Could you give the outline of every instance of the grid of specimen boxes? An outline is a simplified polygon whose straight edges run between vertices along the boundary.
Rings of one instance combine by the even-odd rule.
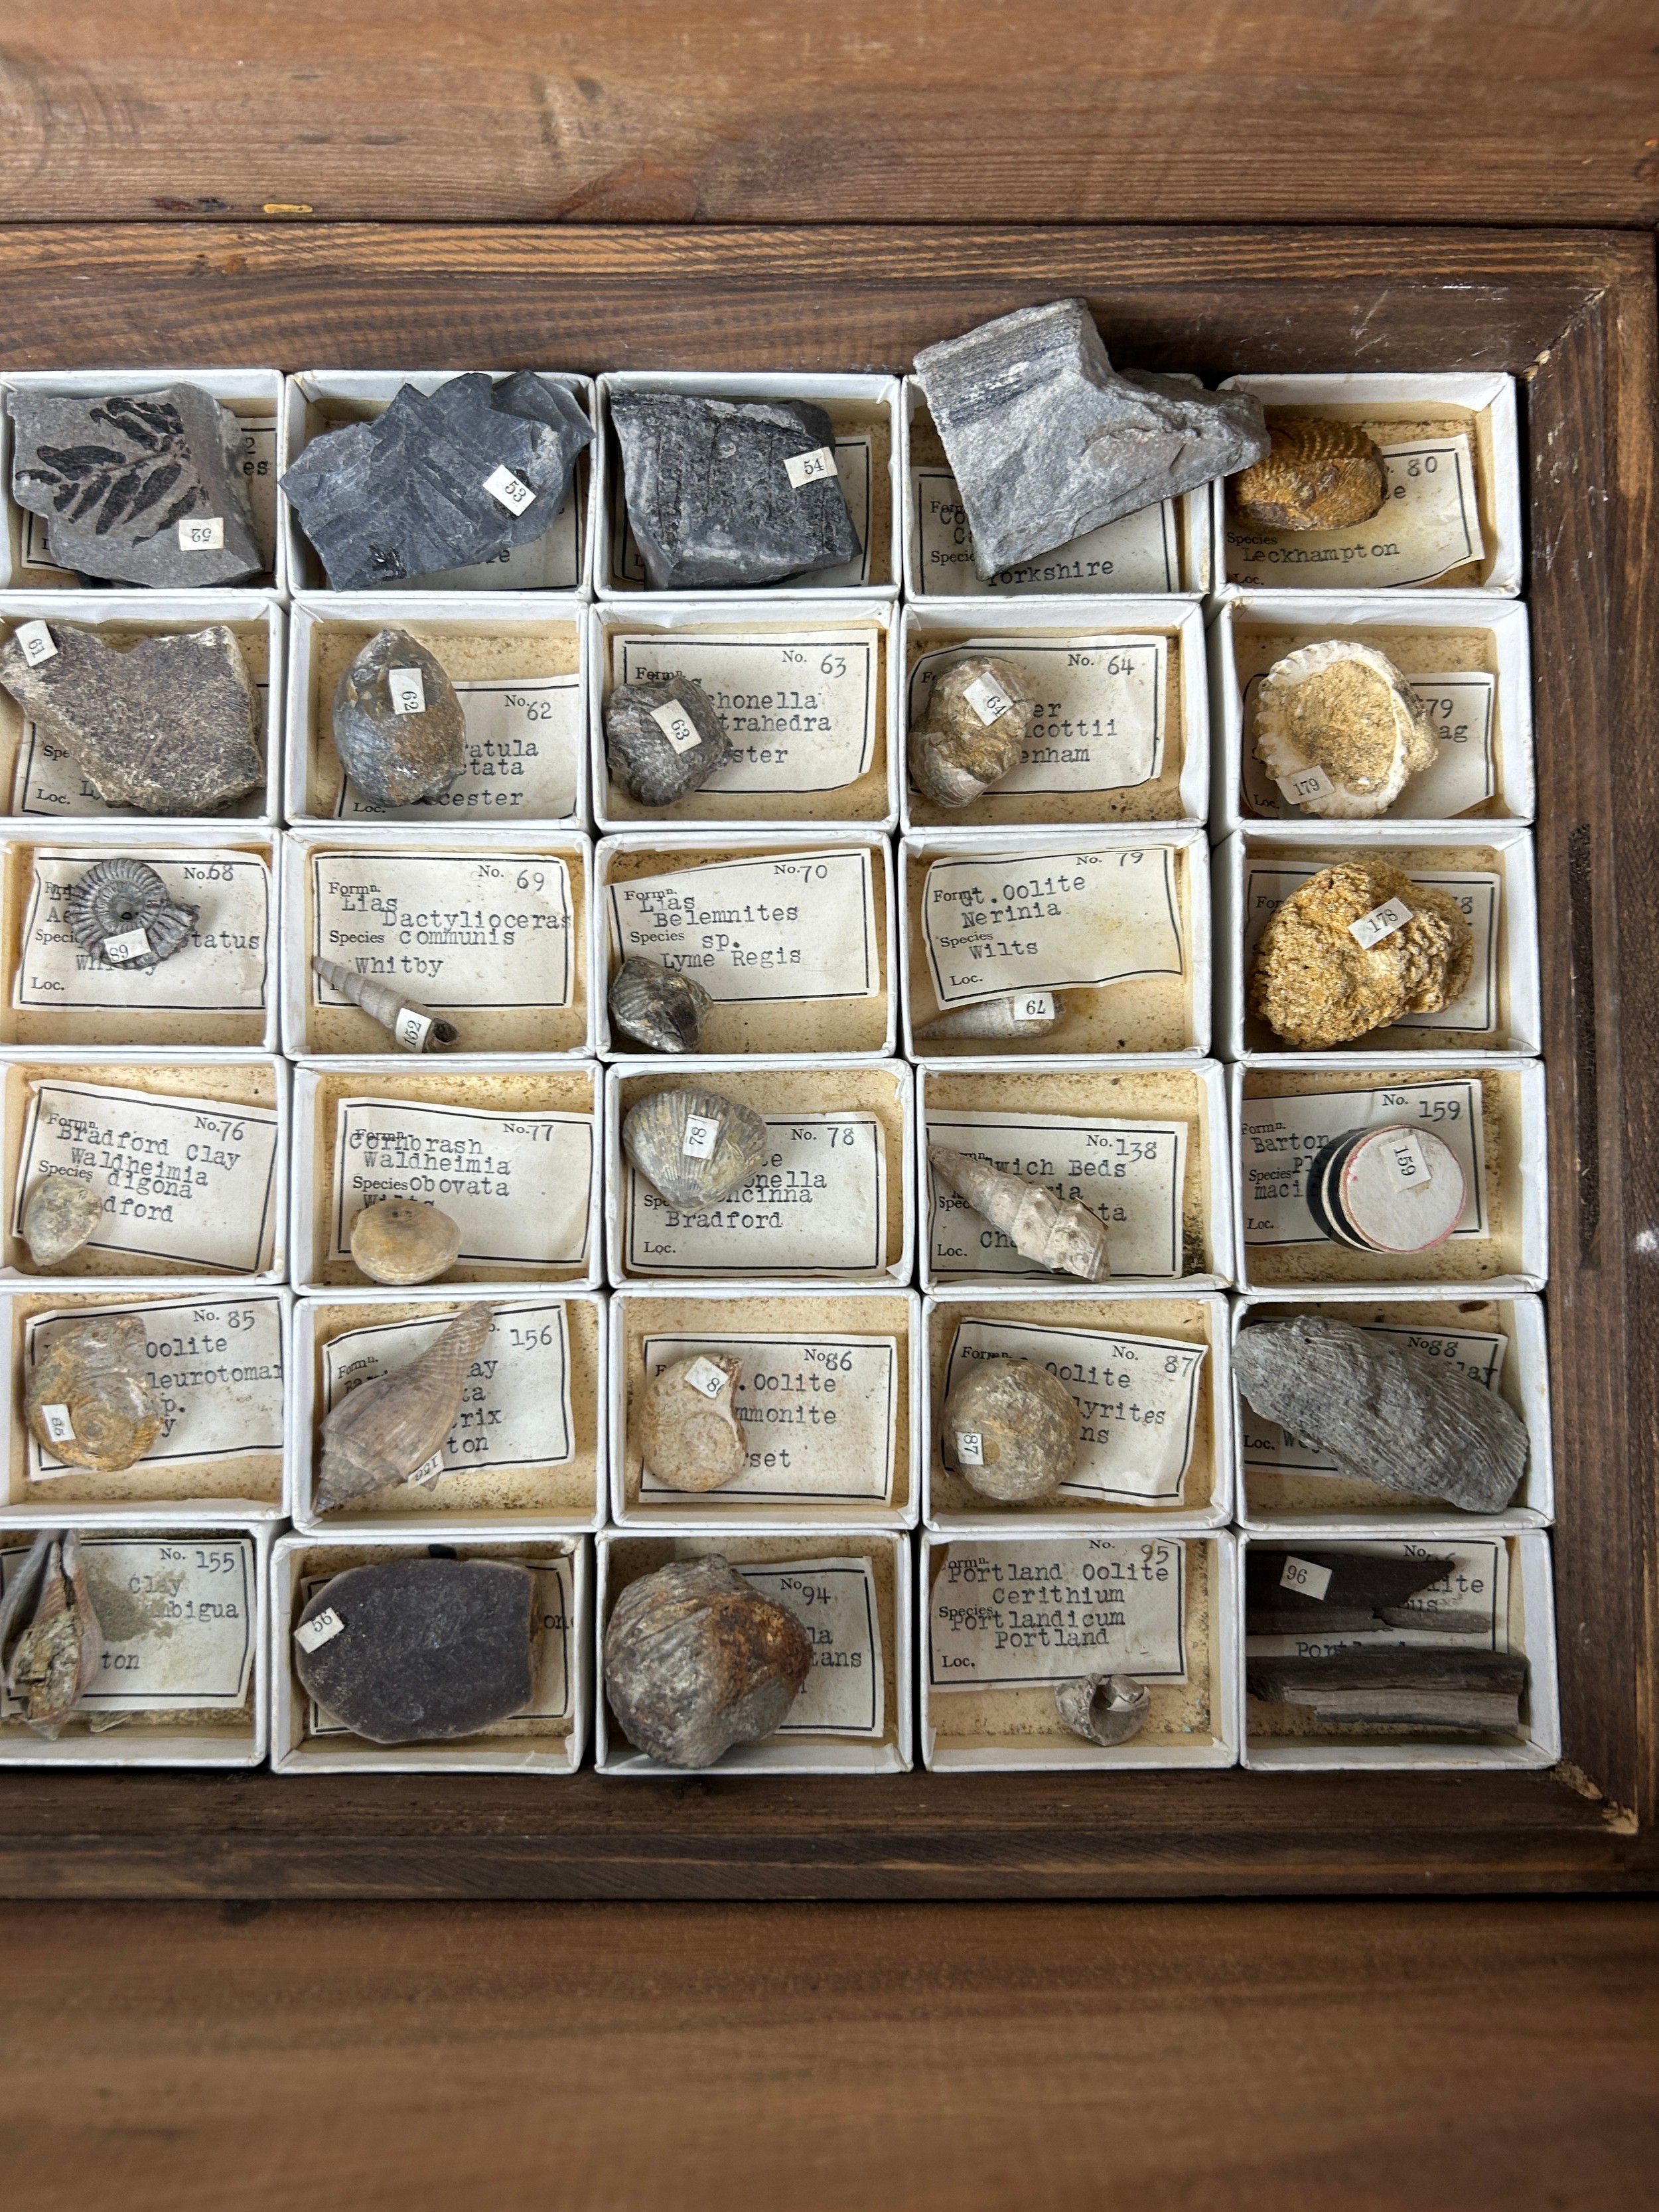
[[[981,580],[944,453],[915,382],[874,376],[556,376],[599,430],[547,538],[412,590],[332,593],[275,482],[308,440],[444,373],[182,371],[238,415],[267,574],[246,591],[82,591],[9,498],[0,533],[0,634],[31,619],[92,624],[113,643],[228,623],[258,688],[267,778],[231,815],[193,822],[115,816],[1,694],[4,1249],[0,1293],[12,1378],[0,1542],[9,1575],[38,1528],[75,1527],[106,1602],[105,1674],[54,1743],[0,1712],[0,1763],[273,1765],[282,1772],[502,1770],[661,1773],[621,1732],[599,1686],[599,1639],[621,1589],[668,1560],[716,1551],[806,1621],[819,1663],[782,1729],[721,1759],[735,1773],[1253,1765],[1463,1766],[1546,1763],[1559,1754],[1547,1533],[1553,1510],[1544,1335],[1545,1196],[1529,696],[1513,389],[1498,376],[1243,378],[1267,403],[1364,422],[1385,453],[1391,500],[1335,554],[1242,532],[1218,486],[1110,526],[1024,569]],[[613,386],[807,398],[826,408],[861,556],[845,569],[743,595],[647,592],[605,410]],[[377,1747],[308,1699],[291,1664],[297,1611],[338,1570],[438,1546],[536,1571],[535,1695],[519,1716],[465,1741]],[[1246,1696],[1245,1656],[1294,1644],[1251,1634],[1246,1599],[1267,1569],[1372,1548],[1454,1559],[1410,1632],[1432,1644],[1437,1609],[1485,1610],[1479,1644],[1527,1658],[1521,1729],[1476,1737],[1327,1724]],[[1340,1474],[1237,1398],[1231,1346],[1253,1317],[1327,1314],[1427,1349],[1500,1393],[1527,1424],[1529,1468],[1509,1510],[1480,1520]],[[1474,925],[1475,975],[1458,1006],[1335,1054],[1289,1054],[1245,1007],[1249,954],[1271,907],[1320,866],[1358,849],[1452,890]],[[1260,678],[1296,647],[1331,636],[1380,646],[1431,709],[1441,757],[1380,821],[1313,820],[1266,781],[1251,743]],[[458,688],[469,764],[443,800],[379,813],[348,782],[329,735],[334,686],[362,644],[384,626],[413,631]],[[437,1478],[318,1510],[318,1424],[348,1389],[416,1356],[463,1305],[498,1306]],[[1419,1117],[1459,1153],[1469,1199],[1450,1240],[1409,1262],[1329,1242],[1308,1214],[1304,1164],[1335,1130]],[[57,1328],[127,1306],[143,1312],[164,1434],[137,1466],[104,1476],[61,1466],[22,1422],[23,1382]],[[1084,1446],[1054,1504],[998,1507],[945,1464],[940,1408],[962,1371],[1004,1352],[1047,1365],[1083,1407]],[[1019,768],[964,809],[942,810],[909,786],[905,740],[940,671],[979,649],[1010,658],[1044,703]],[[623,1156],[621,1122],[639,1100],[690,1081],[751,1106],[775,1146],[762,1176],[720,1208],[676,1213]],[[735,757],[699,791],[664,811],[639,805],[608,772],[603,717],[613,686],[668,674],[696,677],[721,710]],[[716,1349],[740,1358],[748,1468],[709,1493],[669,1491],[641,1462],[632,1418],[646,1382],[672,1359]],[[61,924],[76,873],[113,854],[142,855],[201,914],[195,939],[141,988],[80,957]],[[1103,1214],[1111,1273],[1098,1285],[1045,1273],[930,1172],[929,1144],[994,1158]],[[404,1292],[368,1283],[349,1254],[356,1212],[382,1195],[426,1197],[459,1222],[461,1256],[441,1279]],[[694,1056],[643,1055],[611,1025],[607,985],[629,949],[695,974],[715,1000]],[[110,1198],[94,1241],[46,1275],[20,1237],[27,1191],[50,1171],[90,1176]],[[399,984],[459,1032],[447,1051],[413,1057],[311,968],[315,954]],[[1148,1686],[1150,1716],[1128,1742],[1088,1743],[1056,1717],[1056,1681],[1116,1668]],[[1060,1020],[1041,1037],[939,1033],[951,1010],[1024,988],[1060,994]],[[16,380],[88,392],[155,388],[161,371]]]

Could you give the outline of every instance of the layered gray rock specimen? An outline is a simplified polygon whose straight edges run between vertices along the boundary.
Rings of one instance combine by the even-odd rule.
[[[342,674],[334,694],[331,718],[333,741],[348,775],[362,796],[373,806],[387,809],[410,805],[447,792],[466,765],[464,712],[453,685],[436,657],[406,631],[390,629],[380,631],[367,642]],[[417,697],[422,703],[410,711],[410,702]]]
[[[1237,1383],[1255,1412],[1281,1425],[1291,1436],[1329,1452],[1343,1472],[1417,1496],[1442,1499],[1466,1511],[1492,1514],[1506,1507],[1526,1471],[1528,1449],[1526,1425],[1502,1396],[1419,1351],[1382,1344],[1347,1322],[1303,1315],[1287,1322],[1255,1325],[1242,1331],[1233,1354]]]
[[[736,588],[763,585],[854,560],[860,549],[833,463],[834,433],[827,413],[805,401],[735,401],[664,392],[617,392],[610,406],[622,453],[628,514],[653,588]],[[808,456],[830,456],[807,467]]]
[[[1491,1651],[1421,1647],[1415,1649],[1358,1649],[1321,1657],[1247,1658],[1247,1693],[1254,1699],[1311,1709],[1316,1722],[1325,1724],[1407,1726],[1432,1730],[1516,1732],[1521,1725],[1520,1700],[1527,1683],[1528,1662],[1522,1656]]]
[[[46,735],[66,747],[98,797],[111,805],[167,816],[216,813],[261,781],[264,772],[256,731],[257,696],[237,639],[226,625],[146,638],[125,651],[107,647],[90,630],[54,621],[47,625],[55,651],[31,667],[15,633],[0,649],[0,682]]]
[[[1285,1551],[1252,1545],[1246,1554],[1246,1626],[1250,1635],[1348,1635],[1423,1626],[1422,1614],[1408,1611],[1411,1599],[1443,1579],[1455,1564],[1451,1555],[1404,1556],[1379,1549],[1339,1551],[1296,1545]],[[1435,1628],[1454,1633],[1475,1632],[1490,1623],[1490,1614],[1436,1607]],[[1286,1578],[1286,1562],[1294,1560],[1305,1579]],[[1309,1567],[1315,1571],[1317,1584],[1304,1577]]]
[[[605,704],[605,720],[608,764],[611,776],[640,804],[664,806],[700,788],[729,759],[731,749],[717,710],[696,680],[678,675],[668,681],[620,686],[612,690]]]
[[[337,590],[395,583],[492,559],[510,547],[532,542],[550,529],[569,493],[579,454],[592,440],[592,428],[571,394],[524,370],[495,383],[483,371],[452,378],[430,396],[404,384],[382,414],[370,422],[349,423],[311,441],[280,482]]]
[[[533,1577],[528,1569],[511,1562],[409,1557],[345,1570],[314,1594],[300,1617],[299,1631],[331,1613],[343,1626],[309,1650],[299,1632],[292,1643],[295,1668],[307,1692],[356,1735],[381,1744],[468,1736],[520,1711],[531,1698]]]
[[[1113,371],[1085,301],[1073,299],[1017,311],[917,354],[915,368],[950,462],[970,526],[978,574],[987,579],[1105,524],[1237,471],[1266,456],[1270,443],[1261,403],[1248,393],[1208,393],[1176,377]]]
[[[13,495],[20,505],[47,520],[49,554],[54,562],[94,578],[173,589],[233,583],[258,574],[266,565],[255,537],[242,476],[242,432],[234,416],[197,386],[179,384],[144,394],[73,397],[33,391],[10,392],[5,400],[14,427]]]

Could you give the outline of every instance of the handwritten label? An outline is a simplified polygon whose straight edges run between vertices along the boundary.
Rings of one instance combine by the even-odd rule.
[[[966,686],[963,695],[980,720],[986,725],[993,725],[1009,711],[1013,702],[1006,691],[994,679],[981,674]]]
[[[842,630],[766,631],[762,634],[664,632],[615,634],[611,640],[613,680],[619,684],[694,679],[716,710],[732,750],[727,761],[701,787],[714,793],[808,793],[841,788],[867,773],[873,761],[877,733],[878,634],[872,627]]]
[[[224,549],[224,524],[222,517],[192,520],[181,520],[178,525],[178,541],[181,550],[217,550]]]
[[[1454,672],[1411,676],[1407,683],[1437,741],[1435,762],[1409,779],[1404,792],[1388,811],[1391,818],[1453,818],[1497,795],[1497,677],[1484,672]],[[1250,677],[1243,696],[1244,739],[1243,763],[1246,794],[1252,806],[1263,812],[1297,811],[1279,805],[1279,793],[1291,802],[1304,794],[1291,788],[1292,779],[1274,786],[1255,751],[1256,701],[1263,675]],[[1386,648],[1388,633],[1380,633]]]
[[[461,1229],[460,1261],[530,1267],[580,1266],[587,1249],[593,1134],[591,1119],[574,1113],[495,1111],[368,1097],[342,1099],[337,1111],[332,1171],[331,1258],[349,1258],[351,1227],[360,1210],[383,1199],[412,1197],[438,1206]]]
[[[1473,954],[1470,981],[1454,1003],[1435,1013],[1403,1015],[1392,1027],[1403,1030],[1452,1029],[1486,1036],[1497,1028],[1500,1009],[1499,939],[1498,921],[1503,878],[1492,872],[1456,873],[1413,869],[1413,880],[1419,885],[1445,891],[1457,902],[1471,927]],[[1321,863],[1259,865],[1247,861],[1245,872],[1245,952],[1247,966],[1268,918],[1281,902],[1320,872]],[[1411,916],[1408,906],[1393,898],[1350,926],[1352,934],[1366,950],[1386,939]]]
[[[706,1159],[713,1157],[719,1139],[720,1126],[717,1121],[697,1115],[687,1115],[682,1137],[681,1150],[683,1157]]]
[[[483,480],[483,489],[501,506],[515,517],[521,516],[533,503],[536,495],[533,489],[515,475],[505,464],[501,464]]]
[[[267,1004],[273,934],[271,872],[263,859],[225,849],[147,849],[142,856],[159,874],[171,900],[198,908],[197,922],[178,951],[150,969],[113,967],[76,943],[68,922],[71,891],[89,868],[109,857],[106,848],[36,851],[12,995],[14,1006],[33,1009],[218,1012],[260,1012]],[[142,928],[106,940],[105,951],[116,963],[149,957],[149,939]]]
[[[946,1366],[945,1396],[975,1362],[996,1358],[1028,1358],[1060,1380],[1079,1407],[1083,1423],[1078,1457],[1061,1494],[1140,1504],[1178,1502],[1193,1451],[1206,1347],[1143,1336],[970,1318],[959,1325]]]
[[[997,592],[1087,594],[1113,592],[1164,593],[1181,591],[1179,528],[1175,501],[1167,501],[1104,525],[1032,561],[1004,568],[989,582],[980,577],[975,566],[971,534],[955,479],[947,469],[928,466],[912,469],[912,490],[918,529],[917,555],[920,587],[924,593],[965,596]]]
[[[301,1621],[294,1631],[295,1640],[307,1655],[320,1648],[344,1631],[345,1623],[332,1607],[325,1608],[308,1621]]]
[[[393,714],[401,717],[425,712],[426,703],[423,675],[418,665],[406,668],[393,668],[388,671],[388,686]]]
[[[854,431],[834,438],[835,466],[860,551],[852,561],[802,576],[789,577],[763,589],[821,592],[867,584],[870,580],[872,517],[872,439],[870,433]],[[647,575],[628,514],[623,472],[617,469],[613,475],[611,532],[612,580],[614,585],[644,586]]]
[[[1184,1121],[951,1112],[928,1113],[927,1141],[979,1157],[1006,1172],[1014,1172],[1097,1212],[1107,1226],[1109,1277],[1172,1279],[1183,1273],[1182,1201],[1188,1128]],[[1031,1275],[1053,1282],[1051,1272],[1018,1254],[1010,1239],[930,1172],[929,1261],[936,1276]]]
[[[663,705],[650,710],[650,717],[659,726],[673,751],[681,756],[696,748],[702,740],[684,705],[672,699]]]
[[[1287,1554],[1280,1577],[1280,1587],[1300,1593],[1316,1601],[1324,1601],[1332,1577],[1332,1569]]]
[[[505,679],[453,679],[465,723],[465,767],[448,791],[400,808],[373,808],[349,781],[342,785],[332,808],[337,817],[430,821],[435,814],[460,823],[500,819],[557,821],[574,815],[578,788],[578,757],[585,738],[580,679],[574,674]]]
[[[434,1011],[561,1007],[572,1004],[574,980],[569,876],[564,860],[552,854],[448,855],[378,851],[316,851],[311,856],[313,924],[316,951],[362,975],[401,985]],[[345,1006],[349,1001],[313,971],[309,980],[315,1006]]]
[[[1240,1170],[1246,1244],[1322,1244],[1327,1242],[1308,1211],[1306,1194],[1309,1170],[1325,1146],[1343,1132],[1400,1122],[1421,1127],[1439,1138],[1456,1155],[1465,1179],[1466,1204],[1453,1237],[1478,1237],[1488,1235],[1480,1085],[1477,1079],[1460,1079],[1442,1083],[1401,1085],[1305,1096],[1245,1097],[1240,1109]]]
[[[644,1376],[653,1379],[680,1359],[720,1352],[741,1363],[732,1407],[749,1448],[745,1469],[709,1498],[798,1498],[890,1503],[893,1485],[900,1363],[896,1339],[866,1335],[704,1335],[647,1336],[640,1352]],[[641,1502],[669,1501],[680,1512],[700,1510],[705,1501],[667,1487],[647,1469],[641,1475]]]
[[[739,1189],[715,1206],[685,1212],[662,1198],[629,1162],[624,1164],[623,1197],[625,1263],[630,1273],[767,1275],[782,1273],[879,1273],[885,1251],[886,1164],[881,1123],[873,1114],[847,1112],[793,1117],[763,1115],[770,1146],[762,1167]]]
[[[1497,1390],[1508,1340],[1499,1333],[1448,1330],[1380,1323],[1362,1325],[1363,1333],[1383,1344],[1413,1349],[1443,1363],[1449,1373],[1460,1374],[1487,1389]],[[1334,1476],[1349,1473],[1318,1448],[1287,1437],[1282,1427],[1257,1415],[1241,1393],[1237,1402],[1244,1462],[1247,1470],[1285,1471]]]
[[[278,1196],[275,1173],[277,1127],[275,1110],[85,1084],[44,1082],[33,1086],[14,1188],[13,1237],[20,1239],[26,1197],[40,1176],[58,1172],[88,1184],[103,1200],[103,1218],[84,1249],[241,1273],[259,1272],[271,1266]]]
[[[811,483],[826,480],[836,474],[836,457],[832,447],[822,447],[802,454],[788,457],[784,463],[790,486],[798,490]]]
[[[694,977],[717,1003],[873,997],[880,989],[871,848],[860,846],[726,862],[609,884],[611,942],[620,958],[636,954]]]
[[[1291,775],[1277,779],[1279,788],[1289,801],[1302,805],[1327,798],[1334,791],[1335,786],[1322,768],[1313,765]]]
[[[945,1547],[928,1601],[930,1689],[934,1692],[1050,1684],[1089,1674],[1121,1673],[1143,1681],[1173,1683],[1185,1680],[1185,1547],[1176,1540],[1050,1538],[1019,1542],[960,1542]]]
[[[239,1297],[210,1292],[196,1297],[117,1305],[86,1304],[31,1316],[23,1322],[23,1370],[31,1375],[56,1337],[78,1328],[95,1315],[118,1311],[142,1317],[146,1329],[141,1379],[163,1409],[160,1436],[136,1466],[149,1469],[200,1460],[222,1462],[282,1452],[283,1443],[283,1368],[281,1304],[275,1293]],[[30,1436],[28,1474],[32,1482],[83,1473],[66,1465]]]
[[[433,1470],[436,1474],[494,1473],[568,1463],[574,1455],[568,1320],[563,1301],[544,1299],[499,1305],[489,1337],[469,1372],[454,1422]],[[454,1316],[448,1311],[429,1319],[416,1317],[346,1330],[321,1345],[321,1411],[326,1415],[351,1390],[399,1370],[430,1349]]]
[[[1263,531],[1243,520],[1229,501],[1224,529],[1228,581],[1246,587],[1377,589],[1430,583],[1455,568],[1485,557],[1469,436],[1461,431],[1449,436],[1378,444],[1387,483],[1382,507],[1373,518],[1343,529],[1282,533]]]
[[[40,1410],[50,1442],[55,1444],[75,1441],[75,1432],[68,1406],[59,1403],[42,1405]]]
[[[258,1601],[255,1540],[248,1535],[220,1533],[158,1538],[96,1535],[83,1530],[76,1537],[104,1645],[94,1683],[78,1702],[77,1712],[96,1714],[140,1711],[237,1710],[248,1699],[255,1648]],[[0,1552],[0,1577],[9,1584],[27,1558],[27,1546]],[[0,1692],[0,1712],[9,1717],[21,1709],[21,1702]]]
[[[757,1592],[793,1614],[805,1627],[812,1645],[813,1662],[801,1690],[776,1733],[781,1735],[848,1735],[879,1739],[885,1732],[884,1660],[872,1563],[866,1558],[836,1558],[769,1565],[739,1565],[738,1571]]]
[[[923,935],[937,1002],[943,1010],[1034,985],[1054,988],[1100,986],[1138,976],[1184,974],[1174,848],[1151,844],[1142,848],[1085,851],[1065,849],[930,861],[921,897]]]
[[[57,654],[58,649],[45,620],[32,620],[19,624],[13,635],[28,667],[37,667]]]
[[[1508,1650],[1509,1551],[1503,1539],[1454,1538],[1428,1541],[1343,1543],[1320,1546],[1325,1554],[1358,1554],[1413,1559],[1449,1559],[1453,1564],[1441,1579],[1398,1608],[1404,1625],[1321,1635],[1316,1626],[1298,1634],[1246,1634],[1245,1649],[1252,1656],[1325,1656],[1357,1648],[1413,1647],[1504,1651]],[[1280,1577],[1282,1587],[1295,1587],[1287,1573]]]
[[[1039,705],[1017,764],[982,797],[981,805],[1022,793],[1119,790],[1157,779],[1164,771],[1169,640],[1164,636],[1105,635],[1063,638],[1049,643],[1026,638],[983,638],[923,654],[911,669],[908,711],[913,726],[924,716],[938,676],[965,659],[992,653],[1010,661]]]
[[[687,1384],[711,1401],[718,1397],[726,1387],[728,1378],[725,1371],[706,1358],[698,1357],[685,1372],[684,1379]]]
[[[25,719],[20,730],[12,787],[12,812],[33,817],[86,817],[124,818],[153,824],[154,819],[137,809],[110,805],[98,796],[67,748],[46,734],[32,719]],[[264,781],[225,809],[221,820],[258,816],[265,809],[266,795]],[[269,684],[263,677],[254,680],[257,704],[254,720],[263,745],[271,741],[268,721]]]
[[[397,1042],[405,1049],[417,1053],[422,1051],[433,1025],[431,1018],[407,1006],[398,1010],[392,1026],[392,1034]]]

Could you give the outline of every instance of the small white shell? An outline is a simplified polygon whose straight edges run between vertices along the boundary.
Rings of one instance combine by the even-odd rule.
[[[1055,994],[1026,992],[1009,994],[954,1010],[916,1028],[914,1033],[918,1042],[954,1036],[984,1038],[1024,1037],[1047,1035],[1064,1017],[1064,1002]],[[1021,1009],[1046,999],[1049,1011],[1046,1013],[1027,1013]]]
[[[1054,1695],[1059,1717],[1069,1730],[1085,1741],[1107,1748],[1129,1741],[1139,1732],[1150,1713],[1151,1694],[1146,1687],[1125,1675],[1096,1674],[1056,1683]]]

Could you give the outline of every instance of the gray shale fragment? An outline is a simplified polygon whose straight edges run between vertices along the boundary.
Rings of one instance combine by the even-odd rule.
[[[14,424],[13,494],[19,504],[47,520],[50,559],[88,576],[170,590],[229,584],[258,575],[267,565],[258,544],[244,488],[242,432],[235,416],[197,386],[181,383],[143,394],[74,397],[33,391],[8,392],[5,405]],[[180,538],[212,538],[200,526],[217,522],[221,544],[185,544]]]
[[[605,1689],[612,1709],[631,1742],[652,1757],[687,1769],[711,1766],[730,1746],[769,1735],[784,1721],[813,1663],[808,1633],[793,1613],[758,1594],[720,1554],[672,1564],[628,1585],[616,1601],[604,1638]]]
[[[1270,441],[1261,403],[1249,394],[1206,392],[1176,377],[1113,371],[1085,301],[1071,299],[1019,310],[917,354],[915,368],[954,475],[972,532],[977,572],[986,580],[1108,523],[1249,466],[1268,453]]]
[[[551,397],[551,389],[523,372],[494,385],[484,372],[452,378],[430,396],[406,383],[379,417],[327,432],[307,444],[280,482],[336,590],[399,582],[490,560],[510,547],[533,542],[550,527],[569,494],[578,456],[593,434],[580,408]],[[486,487],[502,468],[533,496],[518,513]]]
[[[91,631],[54,621],[48,625],[56,652],[31,668],[15,635],[0,649],[0,681],[45,736],[65,747],[98,797],[112,806],[162,815],[207,815],[217,813],[263,781],[264,771],[256,732],[256,693],[233,631],[222,624],[180,634],[149,636],[124,652],[106,645]]]
[[[331,725],[334,744],[351,782],[371,806],[396,809],[441,795],[451,787],[466,766],[465,726],[463,710],[451,679],[434,654],[404,630],[386,629],[371,637],[341,675],[332,702]],[[398,711],[402,687],[392,684],[392,673],[418,672],[424,706],[413,713]]]
[[[1525,1424],[1501,1396],[1419,1351],[1383,1346],[1346,1322],[1306,1316],[1242,1330],[1233,1356],[1238,1385],[1255,1412],[1334,1457],[1344,1473],[1411,1494],[1440,1499],[1471,1513],[1497,1513],[1508,1504],[1526,1470],[1528,1446]]]
[[[629,517],[652,586],[656,590],[759,586],[856,560],[860,547],[834,465],[798,485],[791,480],[788,463],[834,447],[833,426],[824,410],[805,401],[736,401],[663,392],[625,392],[611,395],[611,413],[622,453]]]
[[[721,718],[696,680],[678,675],[666,682],[635,684],[613,689],[605,704],[605,722],[608,763],[611,777],[639,804],[662,807],[701,788],[732,757]],[[661,709],[683,709],[658,720]]]
[[[533,1577],[529,1569],[512,1562],[411,1557],[347,1569],[316,1592],[301,1613],[298,1628],[331,1611],[343,1627],[308,1652],[296,1633],[293,1645],[295,1670],[309,1696],[355,1733],[379,1744],[467,1737],[522,1710],[532,1695]]]

